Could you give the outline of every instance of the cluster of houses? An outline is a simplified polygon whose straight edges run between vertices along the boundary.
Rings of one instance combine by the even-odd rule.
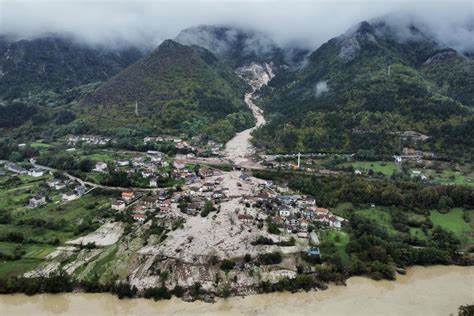
[[[157,194],[144,196],[132,191],[125,191],[120,193],[120,198],[113,202],[111,206],[112,209],[118,211],[123,211],[127,208],[129,208],[133,211],[131,215],[134,220],[138,222],[144,222],[148,215],[157,215],[157,216],[170,214],[173,193],[165,189],[161,189]]]
[[[28,175],[34,177],[42,177],[44,174],[44,169],[36,168],[31,168],[27,170],[27,169],[15,163],[8,163],[6,164],[5,165],[5,169],[13,173],[20,175]]]
[[[340,229],[345,219],[331,213],[328,209],[317,206],[315,200],[309,197],[281,195],[276,197],[279,205],[276,208],[276,216],[273,217],[273,222],[279,226],[279,227],[286,228],[288,232],[297,232],[306,233],[310,225],[321,227],[328,227],[338,229]]]
[[[177,150],[181,150],[187,152],[192,152],[198,155],[201,155],[207,151],[214,155],[219,155],[220,152],[224,144],[210,140],[206,143],[202,141],[202,137],[199,135],[197,135],[188,140],[184,140],[184,136],[180,137],[166,136],[150,136],[144,137],[143,141],[145,145],[152,143],[172,143]]]
[[[46,181],[46,185],[52,190],[59,191],[63,191],[61,198],[61,202],[67,202],[72,201],[78,199],[82,196],[87,193],[87,187],[84,185],[76,185],[71,190],[71,186],[73,186],[74,182],[70,180],[66,181],[55,179]],[[39,194],[32,197],[29,201],[29,206],[35,208],[47,204],[47,197],[43,194]]]
[[[212,170],[203,166],[197,174],[193,166],[189,165],[185,160],[194,158],[194,154],[177,154],[174,160],[170,160],[166,159],[166,155],[162,152],[149,150],[146,157],[144,156],[135,157],[131,159],[121,159],[111,162],[97,161],[92,171],[103,173],[107,173],[111,169],[117,171],[124,171],[130,175],[139,173],[143,178],[148,179],[150,188],[158,187],[159,179],[166,179],[183,180],[185,184],[191,184],[203,177],[212,176]]]
[[[259,207],[268,215],[272,215],[272,222],[282,229],[286,230],[290,233],[301,233],[301,237],[307,237],[308,229],[310,225],[321,228],[324,227],[340,229],[345,221],[344,218],[334,215],[330,210],[317,206],[314,198],[300,195],[289,195],[281,194],[288,192],[288,188],[284,186],[275,186],[272,181],[267,181],[263,184],[259,185],[259,190],[252,196],[244,196],[241,202],[245,204],[258,202],[261,206]],[[254,219],[247,214],[239,214],[238,219],[245,222]]]
[[[81,143],[93,145],[105,145],[111,142],[112,140],[111,138],[107,137],[100,136],[94,135],[71,135],[67,138],[69,146],[70,145],[75,145]]]

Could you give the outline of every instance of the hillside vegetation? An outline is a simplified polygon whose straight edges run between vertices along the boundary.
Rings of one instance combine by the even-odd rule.
[[[415,28],[411,29],[413,39],[401,41],[382,25],[374,25],[364,22],[342,35],[327,42],[310,55],[309,62],[304,69],[294,72],[289,71],[280,73],[271,83],[264,95],[263,103],[271,122],[255,133],[256,143],[276,152],[293,152],[297,151],[316,152],[356,152],[360,150],[368,150],[382,157],[399,153],[403,144],[398,133],[408,130],[414,130],[432,136],[427,142],[417,145],[419,149],[471,159],[473,152],[472,137],[464,136],[474,129],[473,100],[472,95],[474,62],[450,49],[443,49]]]
[[[168,39],[149,55],[124,70],[104,84],[94,93],[87,97],[77,110],[81,118],[94,124],[96,128],[106,132],[116,128],[137,126],[142,129],[149,129],[151,133],[158,131],[173,134],[183,132],[191,134],[200,133],[208,134],[219,140],[229,139],[236,132],[252,125],[252,115],[243,102],[244,85],[228,66],[219,61],[213,54],[202,48],[185,46]]]

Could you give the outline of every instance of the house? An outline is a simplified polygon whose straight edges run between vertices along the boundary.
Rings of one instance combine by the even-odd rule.
[[[219,199],[224,197],[224,195],[222,191],[221,190],[217,190],[213,192],[213,198],[215,199]]]
[[[219,177],[214,180],[214,184],[217,185],[221,184],[224,180],[224,179],[223,177]]]
[[[199,191],[200,191],[198,187],[190,187],[188,190],[188,191],[191,196],[198,195]]]
[[[141,200],[142,204],[146,206],[148,208],[154,208],[158,207],[160,203],[159,204],[159,199],[155,196],[147,196]]]
[[[304,219],[300,219],[298,225],[300,230],[306,232],[308,229],[308,222]]]
[[[362,171],[358,169],[357,168],[354,172],[355,175],[362,175]]]
[[[118,160],[117,159],[116,164],[121,167],[129,166],[130,163],[129,160]]]
[[[318,246],[320,243],[319,239],[316,233],[314,231],[310,233],[309,234],[309,241],[310,245],[314,246]]]
[[[197,214],[201,208],[201,207],[200,203],[196,202],[193,202],[189,204],[188,205],[186,208],[186,213],[190,215],[197,215]]]
[[[289,207],[283,205],[278,208],[278,212],[279,216],[283,217],[287,217],[291,215],[291,211]]]
[[[156,187],[158,186],[157,179],[155,178],[151,178],[149,182],[149,186],[152,187]]]
[[[44,196],[38,195],[29,200],[29,206],[32,207],[36,207],[47,204],[46,203],[46,200]]]
[[[146,215],[142,213],[134,213],[133,215],[132,213],[132,218],[136,221],[140,222],[144,222],[146,219]]]
[[[213,176],[213,170],[209,168],[205,167],[201,167],[199,170],[199,175],[202,177],[209,177]]]
[[[252,215],[246,214],[238,214],[238,218],[240,221],[247,222],[247,223],[253,221],[254,217]]]
[[[124,201],[122,200],[116,200],[113,204],[112,202],[111,208],[114,210],[121,211],[125,209],[126,205]]]
[[[289,188],[286,186],[281,186],[277,187],[277,190],[281,193],[285,193],[289,192]]]
[[[50,180],[49,179],[46,183],[49,188],[55,188],[56,184],[60,182],[60,180],[54,179]]]
[[[329,219],[329,226],[333,228],[340,229],[342,225],[342,221],[345,219],[335,216],[330,216]]]
[[[313,257],[321,257],[320,251],[319,248],[315,247],[309,247],[307,251],[308,255],[308,256]]]
[[[243,173],[238,177],[243,181],[251,181],[250,177],[246,174],[244,173]]]
[[[173,167],[179,170],[184,169],[185,167],[185,162],[181,160],[175,160],[173,163]]]
[[[59,191],[60,190],[64,189],[65,187],[66,189],[66,185],[65,183],[61,181],[57,181],[54,186],[54,189]]]
[[[329,214],[329,210],[327,208],[317,207],[316,210],[316,214],[319,215],[325,215]]]
[[[26,169],[14,163],[9,163],[5,165],[6,169],[9,171],[17,174],[24,175],[28,173]]]
[[[265,181],[264,186],[265,184],[265,187],[269,188],[273,187],[274,183],[272,182],[274,181],[269,180]]]
[[[213,190],[214,188],[214,184],[209,182],[208,183],[204,183],[201,189],[202,189],[203,192],[209,192]]]
[[[34,177],[40,177],[44,175],[44,171],[41,169],[35,168],[28,170],[28,175]]]
[[[73,191],[71,191],[64,193],[62,196],[62,200],[65,201],[71,201],[79,198],[79,197],[77,193]]]
[[[151,171],[142,171],[141,173],[143,178],[148,178],[154,176],[154,173]]]
[[[100,172],[105,172],[107,169],[107,164],[104,162],[97,162],[94,169],[93,170],[93,171]]]
[[[298,218],[294,215],[290,215],[286,217],[286,220],[288,224],[289,225],[294,227],[298,225]]]
[[[84,185],[80,185],[75,187],[75,190],[78,196],[82,196],[83,195],[87,192],[87,187]]]
[[[128,192],[123,192],[121,193],[121,197],[124,201],[129,202],[135,198],[135,196],[134,192],[130,191]]]
[[[307,204],[305,205],[311,206],[315,206],[316,204],[316,200],[313,198],[306,198],[305,203]]]
[[[394,160],[395,163],[400,164],[402,163],[402,157],[397,155],[395,155],[393,156]]]
[[[70,148],[66,149],[66,152],[74,152],[77,150],[74,148]]]

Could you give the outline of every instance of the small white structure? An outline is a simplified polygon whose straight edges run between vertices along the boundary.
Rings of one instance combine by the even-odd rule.
[[[100,172],[105,172],[107,169],[107,164],[104,162],[97,162],[94,169],[93,170],[93,171]]]
[[[67,192],[62,195],[62,200],[65,201],[70,201],[78,199],[80,197],[75,193],[77,192],[71,191],[69,192]]]
[[[41,196],[39,195],[34,197],[29,200],[29,205],[32,207],[36,207],[47,204],[46,203],[46,200],[44,196]]]
[[[115,163],[117,163],[117,165],[121,167],[127,166],[131,163],[127,160],[119,160]]]
[[[35,169],[31,169],[28,171],[28,175],[34,177],[40,177],[44,175],[44,171],[42,169],[34,168]]]
[[[126,205],[126,203],[122,200],[118,200],[113,203],[112,202],[111,208],[114,210],[121,211],[125,209]]]

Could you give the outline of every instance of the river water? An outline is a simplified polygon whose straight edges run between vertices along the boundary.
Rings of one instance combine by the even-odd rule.
[[[461,304],[474,304],[474,267],[435,266],[433,267],[416,267],[409,269],[407,275],[398,277],[397,281],[375,281],[360,277],[349,278],[346,286],[330,286],[328,290],[304,293],[281,293],[258,295],[220,300],[213,304],[198,302],[189,303],[176,299],[155,302],[150,300],[138,299],[120,300],[110,294],[83,294],[79,293],[51,295],[47,294],[33,296],[17,295],[0,295],[0,316],[34,316],[57,315],[83,316],[94,315],[98,316],[129,315],[133,316],[164,315],[267,315],[275,316],[284,315],[385,315],[457,315],[457,309]]]

